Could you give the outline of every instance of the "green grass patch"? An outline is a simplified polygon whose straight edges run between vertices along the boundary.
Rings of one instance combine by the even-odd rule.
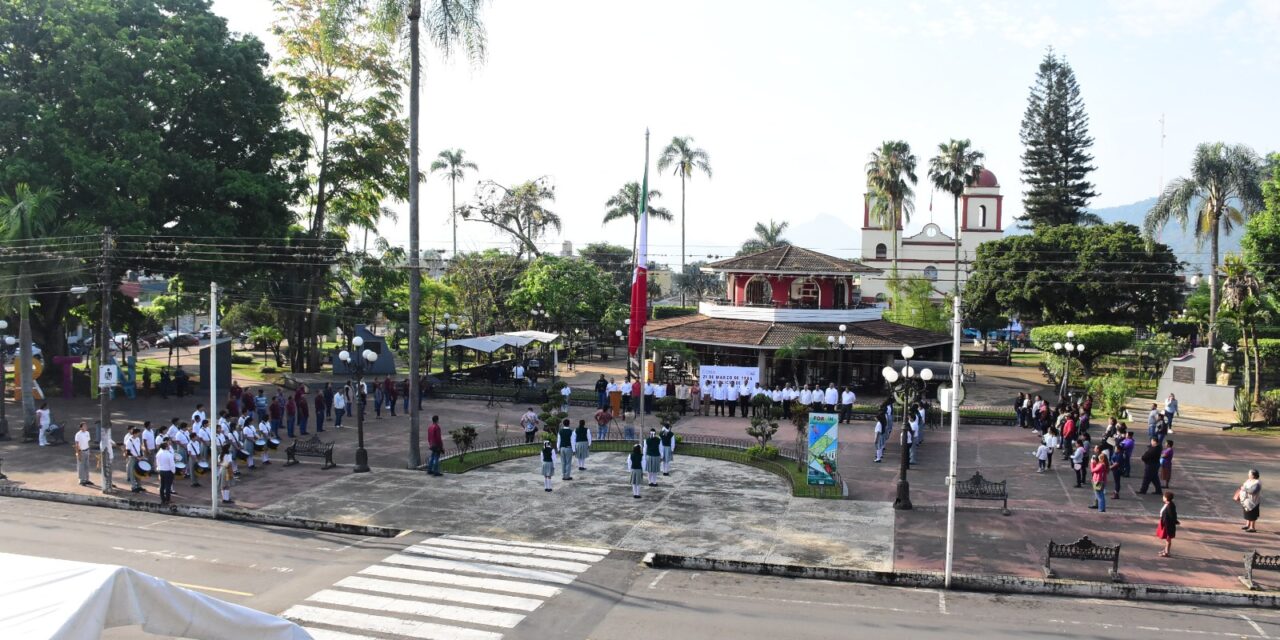
[[[754,457],[739,449],[700,444],[681,444],[677,450],[677,455],[694,456],[744,464],[764,470],[786,479],[790,485],[794,496],[814,498],[842,498],[840,486],[811,486],[807,484],[807,470],[798,469],[795,461],[782,458],[768,459]],[[463,458],[453,457],[441,461],[441,470],[450,473],[462,473],[476,468],[509,460],[538,455],[542,444],[523,444],[499,449],[470,452]],[[631,450],[631,442],[611,440],[595,442],[592,446],[593,452],[615,452],[624,453]]]

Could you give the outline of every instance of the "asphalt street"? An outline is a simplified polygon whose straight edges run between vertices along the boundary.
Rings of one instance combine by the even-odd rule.
[[[0,551],[129,566],[215,597],[292,618],[313,629],[319,638],[391,639],[400,637],[513,639],[584,638],[599,640],[646,638],[842,638],[879,636],[895,638],[1176,638],[1181,637],[1280,638],[1280,613],[1268,610],[1046,597],[1003,596],[884,587],[822,581],[645,568],[638,555],[600,549],[416,532],[394,539],[365,538],[0,498]],[[108,639],[153,638],[134,627],[106,632]]]

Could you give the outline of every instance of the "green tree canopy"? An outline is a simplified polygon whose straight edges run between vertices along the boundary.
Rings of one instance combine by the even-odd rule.
[[[737,255],[746,255],[792,244],[781,236],[789,225],[789,221],[776,222],[770,219],[768,224],[757,222],[753,230],[754,236],[743,243]]]
[[[1030,333],[1030,339],[1033,346],[1049,353],[1055,353],[1054,344],[1069,342],[1085,345],[1085,350],[1075,352],[1087,372],[1091,371],[1093,364],[1100,356],[1119,352],[1129,348],[1134,343],[1136,332],[1134,328],[1114,325],[1063,324],[1034,327]],[[1073,337],[1067,338],[1068,331],[1073,332]]]
[[[885,319],[898,324],[939,332],[947,332],[951,321],[951,304],[936,304],[934,300],[935,294],[933,282],[921,276],[914,276],[904,279],[890,279],[889,286],[897,303],[883,314]]]
[[[560,330],[582,324],[595,324],[602,316],[616,297],[616,290],[610,276],[593,264],[585,261],[548,256],[542,256],[531,263],[519,279],[515,288],[510,294],[508,304],[513,309],[522,310],[526,313],[540,303],[547,312],[553,326]]]
[[[1241,248],[1246,261],[1261,280],[1265,289],[1275,292],[1280,292],[1280,153],[1272,153],[1268,159],[1268,172],[1262,185],[1265,208],[1251,217],[1248,221],[1241,242]]]
[[[587,244],[579,250],[579,254],[582,259],[595,265],[605,272],[610,275],[618,292],[618,301],[624,303],[629,300],[629,292],[632,275],[631,268],[632,253],[625,247],[605,242]]]
[[[1157,244],[1144,251],[1145,241],[1134,225],[1119,223],[1101,226],[1062,225],[1037,228],[1033,234],[1008,237],[979,245],[972,275],[966,282],[963,299],[970,313],[1010,316],[1037,323],[1104,322],[1140,326],[1159,324],[1181,307],[1181,265],[1167,245]]]
[[[1025,216],[1022,221],[1029,227],[1099,223],[1099,218],[1085,211],[1089,201],[1097,195],[1087,177],[1094,169],[1090,152],[1093,140],[1088,131],[1089,120],[1074,72],[1063,56],[1058,56],[1050,49],[1041,61],[1022,121],[1020,137],[1024,147],[1022,173],[1026,188],[1024,199]]]

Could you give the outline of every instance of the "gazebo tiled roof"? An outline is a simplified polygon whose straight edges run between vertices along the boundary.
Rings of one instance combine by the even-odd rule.
[[[799,247],[788,245],[742,256],[733,257],[708,264],[704,267],[704,271],[719,272],[787,273],[813,275],[846,275],[868,273],[882,273],[881,269],[868,266],[856,261],[842,259]]]
[[[647,337],[701,344],[745,347],[771,350],[785,346],[799,335],[810,334],[825,337],[838,333],[837,326],[841,323],[787,324],[756,321],[714,318],[704,315],[693,315],[653,321],[646,324]],[[872,350],[895,350],[906,344],[919,348],[951,343],[951,336],[881,320],[846,323],[848,343],[851,349]]]

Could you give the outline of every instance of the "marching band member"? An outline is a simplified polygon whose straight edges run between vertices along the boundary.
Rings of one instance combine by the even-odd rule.
[[[126,475],[131,487],[131,491],[135,493],[145,492],[136,474],[135,467],[135,462],[143,457],[143,443],[141,435],[141,430],[137,427],[132,427],[124,437],[123,444],[125,453]]]
[[[270,436],[268,423],[264,420],[260,420],[256,426],[255,432],[257,433],[256,439],[266,441]],[[269,447],[263,446],[261,452],[261,464],[270,466],[271,462],[269,455]],[[254,428],[254,424],[249,424],[250,428]]]
[[[644,477],[645,457],[641,449],[641,445],[637,443],[632,448],[626,459],[633,494],[633,498],[640,499],[640,487]]]
[[[188,437],[187,446],[187,458],[190,462],[188,468],[188,474],[191,480],[191,487],[197,487],[201,486],[196,470],[199,464],[203,459],[204,446],[200,438],[194,434]]]
[[[241,439],[242,449],[248,454],[248,465],[250,469],[255,469],[255,462],[254,458],[255,446],[257,438],[257,431],[252,424],[245,423],[241,430]]]
[[[173,435],[169,437],[170,447],[177,461],[185,465],[184,473],[187,478],[191,475],[193,461],[188,455],[188,450],[187,446],[190,439],[188,432],[188,426],[186,423],[174,424],[177,429],[171,429],[175,431]]]
[[[154,427],[150,421],[144,421],[141,435],[143,446],[143,456],[149,461],[151,461],[154,469],[154,455],[157,450],[157,435]]]
[[[670,476],[670,468],[673,457],[676,444],[675,434],[671,430],[669,425],[664,424],[659,435],[660,446],[661,471],[663,476]]]
[[[573,450],[578,463],[578,470],[586,470],[585,462],[589,454],[589,450],[593,441],[591,431],[586,425],[586,421],[580,418],[579,424],[574,433],[572,438]]]
[[[644,469],[647,473],[649,486],[654,487],[658,486],[657,480],[657,476],[661,468],[661,453],[660,449],[661,441],[654,429],[650,429],[649,436],[645,438],[644,443],[645,447],[644,451],[645,457]]]
[[[235,504],[231,497],[231,487],[234,481],[233,478],[235,474],[233,470],[234,458],[230,450],[228,449],[222,452],[216,472],[217,481],[223,504]]]

